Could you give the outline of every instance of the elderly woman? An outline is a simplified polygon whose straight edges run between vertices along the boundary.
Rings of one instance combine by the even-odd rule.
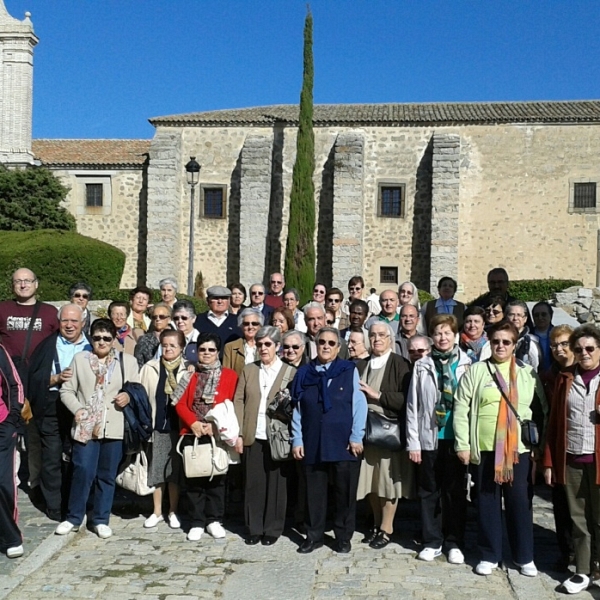
[[[276,327],[266,326],[260,329],[256,335],[256,344],[260,362],[249,364],[243,370],[235,395],[234,405],[241,431],[235,450],[242,454],[245,478],[245,520],[249,534],[245,544],[254,545],[262,541],[262,545],[271,545],[277,542],[284,528],[286,511],[288,462],[275,462],[271,456],[270,446],[267,437],[268,420],[266,409],[279,391],[287,387],[294,377],[296,369],[290,365],[284,365],[277,355],[282,335]]]
[[[300,299],[300,294],[296,288],[288,288],[283,295],[283,303],[284,307],[291,311],[294,319],[295,324],[293,328],[304,333],[307,331],[303,312],[298,308]]]
[[[116,335],[113,343],[116,350],[132,355],[134,354],[137,339],[143,335],[143,331],[138,329],[134,330],[126,323],[130,313],[130,307],[128,303],[122,302],[111,302],[107,310],[108,316],[115,326],[116,330]]]
[[[142,335],[138,340],[134,351],[134,355],[138,362],[140,368],[155,357],[160,345],[160,334],[164,331],[171,329],[172,310],[167,304],[161,302],[153,306],[151,314],[151,325],[149,331]]]
[[[183,394],[176,404],[176,411],[182,422],[181,435],[188,435],[187,444],[193,443],[192,435],[200,439],[200,443],[210,443],[210,437],[215,435],[213,423],[207,422],[206,416],[213,407],[227,400],[232,400],[238,380],[236,373],[230,369],[222,367],[219,358],[221,340],[216,334],[204,333],[198,337],[198,361],[195,372],[191,376]],[[187,536],[188,541],[199,541],[205,530],[216,540],[226,537],[226,532],[222,525],[225,505],[225,483],[226,475],[215,475],[212,479],[208,477],[185,478],[185,485],[191,506],[191,527]]]
[[[535,304],[532,310],[532,315],[535,326],[532,333],[537,337],[541,352],[541,363],[539,369],[540,373],[545,373],[551,368],[553,361],[553,355],[550,346],[550,336],[553,326],[552,327],[553,308],[548,302],[542,301]]]
[[[519,332],[519,338],[516,345],[515,352],[516,357],[525,363],[533,367],[538,372],[541,359],[541,351],[537,336],[529,333],[529,329],[526,324],[530,320],[529,311],[526,303],[518,300],[515,300],[508,303],[506,310],[506,316],[507,320],[513,323]]]
[[[114,343],[117,333],[114,323],[107,319],[98,319],[91,324],[92,352],[84,351],[76,354],[71,365],[72,377],[62,384],[60,392],[62,402],[74,415],[72,458],[73,474],[66,519],[57,526],[55,534],[64,535],[79,529],[86,514],[86,506],[89,497],[93,505],[89,515],[88,523],[100,538],[108,538],[113,534],[108,524],[115,490],[115,479],[123,451],[124,422],[123,409],[129,402],[129,395],[121,390],[125,381],[139,382],[138,364],[133,356],[115,350]]]
[[[169,501],[168,522],[171,528],[180,528],[180,522],[177,516],[181,470],[180,458],[175,449],[178,439],[179,421],[171,397],[179,382],[186,373],[187,364],[182,355],[185,344],[185,338],[182,332],[167,329],[160,333],[161,358],[151,360],[144,365],[140,372],[140,381],[147,391],[152,411],[153,429],[148,479],[148,485],[156,488],[153,494],[153,512],[144,522],[144,528],[154,527],[163,520],[162,507],[165,483],[168,482]]]
[[[430,562],[441,555],[444,542],[448,553],[448,563],[453,564],[464,564],[463,553],[467,506],[466,495],[463,485],[465,469],[454,450],[453,405],[458,382],[472,362],[455,342],[458,326],[456,316],[448,314],[437,314],[430,320],[430,334],[433,344],[431,353],[415,363],[407,401],[407,444],[410,460],[418,465],[418,491],[421,507],[423,548],[417,558]]]
[[[472,363],[487,359],[491,354],[491,349],[485,329],[485,310],[478,306],[470,306],[464,313],[464,323],[462,331],[460,335],[460,347],[462,351],[466,353]]]
[[[413,305],[419,309],[418,289],[414,283],[408,281],[401,284],[398,289],[399,309],[403,306],[407,304]]]
[[[244,303],[247,298],[247,292],[245,287],[240,283],[236,283],[229,286],[231,293],[229,311],[232,314],[239,314],[240,311],[245,309]]]
[[[590,583],[591,563],[598,560],[595,546],[600,538],[600,446],[598,442],[600,434],[600,343],[600,331],[592,325],[584,325],[576,329],[569,338],[569,344],[576,361],[576,366],[566,369],[558,374],[552,401],[544,460],[546,482],[550,485],[556,484],[564,485],[573,526],[572,533],[577,573],[562,583],[566,593],[574,594],[587,589]]]
[[[420,359],[430,354],[432,347],[432,340],[427,336],[417,334],[409,339],[407,347],[410,362],[413,365]]]
[[[91,322],[97,317],[93,317],[91,313],[88,309],[88,304],[92,296],[92,289],[86,282],[77,282],[69,289],[69,296],[71,303],[75,304],[81,307],[83,314],[84,323],[83,328],[83,332],[85,335],[89,335]]]
[[[455,450],[462,463],[476,465],[476,476],[478,500],[478,546],[481,558],[475,570],[479,575],[490,575],[502,558],[503,527],[502,522],[502,505],[504,500],[504,514],[513,560],[524,576],[537,576],[537,570],[533,561],[532,451],[523,445],[520,424],[509,406],[509,401],[522,420],[535,418],[543,440],[543,427],[547,406],[541,382],[533,369],[515,358],[514,351],[518,338],[518,330],[511,322],[503,321],[491,327],[488,333],[492,350],[490,361],[481,361],[471,366],[461,379],[454,398],[454,418]]]
[[[429,301],[424,304],[421,311],[425,327],[429,332],[429,325],[433,317],[437,314],[453,314],[457,319],[459,331],[463,327],[465,310],[466,308],[464,304],[454,299],[457,289],[457,282],[451,277],[445,276],[440,279],[437,286],[438,294],[438,299]]]
[[[146,313],[152,296],[152,291],[147,286],[139,286],[130,291],[130,308],[131,310],[127,320],[128,325],[133,329],[139,329],[146,333],[151,323],[150,319]]]
[[[349,359],[356,362],[362,359],[369,359],[369,343],[364,331],[362,328],[352,328],[347,342]]]
[[[198,359],[196,342],[200,333],[194,327],[196,316],[194,304],[187,300],[179,300],[173,306],[173,321],[177,329],[183,333],[185,338],[184,358],[191,364],[196,364]]]
[[[168,277],[163,279],[159,283],[159,288],[161,296],[162,302],[172,307],[177,301],[176,295],[178,286],[177,282],[174,278]]]
[[[405,451],[392,451],[368,444],[364,447],[364,455],[361,465],[357,499],[361,499],[367,497],[374,515],[374,527],[362,541],[375,549],[382,549],[389,543],[393,532],[393,522],[399,498],[403,497],[410,498],[414,496],[414,470]],[[371,348],[371,356],[369,360],[362,361],[357,365],[361,378],[360,387],[367,399],[369,410],[401,421],[401,429],[405,428],[405,395],[408,389],[410,375],[409,364],[405,359],[393,352],[395,335],[389,324],[382,322],[371,324],[369,331],[369,340]]]
[[[306,338],[305,334],[295,330],[289,330],[282,335],[282,358],[283,362],[298,368],[309,362],[305,354]]]
[[[270,320],[270,325],[277,327],[280,331],[282,335],[283,334],[288,331],[294,329],[295,325],[294,319],[292,314],[289,310],[285,308],[280,307],[273,310]]]
[[[293,458],[302,461],[307,485],[307,536],[297,551],[302,554],[308,554],[323,546],[327,507],[328,487],[330,476],[335,491],[336,505],[334,517],[335,551],[339,553],[348,553],[351,549],[351,539],[355,529],[356,495],[360,470],[359,458],[362,453],[367,409],[366,399],[360,388],[359,375],[354,363],[338,358],[341,345],[339,331],[331,327],[325,327],[316,333],[317,358],[307,365],[300,368],[292,389],[292,397],[295,402],[292,426]]]
[[[489,296],[484,306],[485,326],[486,331],[490,327],[502,321],[505,317],[506,301],[500,296]]]
[[[257,357],[255,336],[264,323],[264,317],[262,313],[252,308],[246,308],[238,314],[238,326],[242,332],[243,337],[228,343],[225,345],[223,359],[223,366],[234,370],[239,378],[245,366],[256,361]]]

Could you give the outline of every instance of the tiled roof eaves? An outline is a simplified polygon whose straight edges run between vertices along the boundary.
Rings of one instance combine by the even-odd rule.
[[[145,162],[131,163],[117,163],[113,164],[105,163],[76,163],[50,162],[42,161],[43,166],[53,169],[67,169],[90,170],[137,170],[142,168]]]

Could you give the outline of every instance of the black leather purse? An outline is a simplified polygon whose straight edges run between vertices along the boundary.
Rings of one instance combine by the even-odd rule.
[[[392,418],[373,410],[368,410],[367,419],[365,431],[364,444],[374,446],[391,451],[398,451],[402,449],[400,426],[398,419]]]

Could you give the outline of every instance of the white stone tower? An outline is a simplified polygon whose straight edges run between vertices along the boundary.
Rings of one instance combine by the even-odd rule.
[[[4,4],[4,0],[0,0],[0,162],[11,167],[21,167],[33,164],[32,143],[33,57],[33,49],[39,40],[34,33],[29,13],[25,13],[25,19],[21,21],[10,16]]]

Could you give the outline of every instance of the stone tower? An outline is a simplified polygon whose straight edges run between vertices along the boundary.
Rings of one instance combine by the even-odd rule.
[[[4,4],[4,0],[0,0],[0,163],[13,167],[21,167],[33,164],[32,141],[33,49],[39,40],[34,33],[29,13],[25,13],[25,18],[22,22],[10,16]]]

